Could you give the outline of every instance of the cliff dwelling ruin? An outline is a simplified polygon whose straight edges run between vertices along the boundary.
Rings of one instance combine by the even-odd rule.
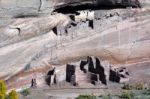
[[[55,68],[49,71],[47,75],[46,80],[47,84],[52,87],[53,86],[59,86],[60,88],[66,84],[68,83],[71,86],[76,86],[80,87],[84,85],[84,84],[88,86],[89,83],[89,85],[91,84],[95,86],[108,85],[106,84],[110,81],[120,83],[124,83],[129,81],[129,72],[125,69],[127,68],[120,68],[112,69],[110,64],[106,62],[103,62],[103,64],[101,64],[101,60],[99,58],[95,57],[90,57],[88,56],[86,60],[82,60],[79,62],[74,63],[70,64],[66,64],[65,69],[66,67],[65,75],[63,75],[64,77],[59,76],[56,71],[58,71]]]

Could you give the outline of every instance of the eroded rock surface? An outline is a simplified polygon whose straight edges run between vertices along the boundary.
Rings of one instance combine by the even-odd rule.
[[[37,65],[40,66],[40,64],[38,58],[41,57],[44,59],[45,56],[49,46],[57,44],[55,42],[57,41],[56,36],[51,30],[52,30],[52,28],[59,24],[60,25],[66,25],[69,21],[68,17],[61,14],[57,14],[59,15],[40,17],[42,18],[32,18],[18,19],[12,20],[14,21],[10,24],[4,27],[2,27],[0,28],[1,32],[0,36],[1,42],[0,41],[1,56],[0,54],[1,60],[1,66],[0,68],[3,69],[3,72],[1,72],[1,76],[4,76],[14,74],[20,71],[25,69],[27,65],[27,67],[36,67]],[[32,61],[33,66],[29,65],[31,64]],[[50,58],[47,57],[46,60]],[[37,64],[36,62],[34,61],[38,62]],[[11,68],[8,67],[11,66]],[[4,70],[7,69],[7,71]]]

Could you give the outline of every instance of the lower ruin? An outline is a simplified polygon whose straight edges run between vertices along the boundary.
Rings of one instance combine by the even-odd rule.
[[[129,72],[125,69],[127,68],[119,68],[115,69],[111,69],[110,72],[110,76],[109,80],[113,82],[122,83],[128,82],[129,80]]]
[[[46,80],[48,85],[52,86],[55,85],[55,86],[59,85],[64,81],[69,84],[73,86],[82,86],[84,84],[91,84],[95,86],[106,85],[107,85],[109,81],[114,82],[121,83],[128,82],[129,80],[129,73],[126,69],[126,68],[121,67],[123,68],[112,69],[111,66],[111,65],[104,61],[102,61],[98,58],[93,56],[89,56],[84,60],[82,60],[76,64],[74,63],[66,64],[66,69],[65,74],[66,74],[64,79],[61,80],[63,81],[58,81],[58,79],[61,79],[60,76],[57,75],[55,68],[51,70],[48,72]]]

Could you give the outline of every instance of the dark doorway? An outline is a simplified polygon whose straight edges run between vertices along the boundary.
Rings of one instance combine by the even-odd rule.
[[[90,26],[93,30],[94,28],[94,24],[93,20],[89,20],[89,28]]]
[[[66,69],[66,80],[67,82],[71,82],[72,76],[75,75],[75,67],[76,66],[67,64]]]

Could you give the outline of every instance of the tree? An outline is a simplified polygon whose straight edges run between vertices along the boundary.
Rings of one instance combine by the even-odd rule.
[[[0,99],[5,99],[5,95],[0,93]]]
[[[7,88],[5,82],[2,80],[0,80],[0,99],[18,99],[18,93],[14,90],[13,90],[8,94],[6,94],[7,90]]]
[[[13,90],[9,93],[10,99],[18,99],[18,93],[14,90]]]
[[[5,97],[7,89],[7,88],[5,83],[3,82],[5,81],[0,80],[0,94],[4,95]]]

